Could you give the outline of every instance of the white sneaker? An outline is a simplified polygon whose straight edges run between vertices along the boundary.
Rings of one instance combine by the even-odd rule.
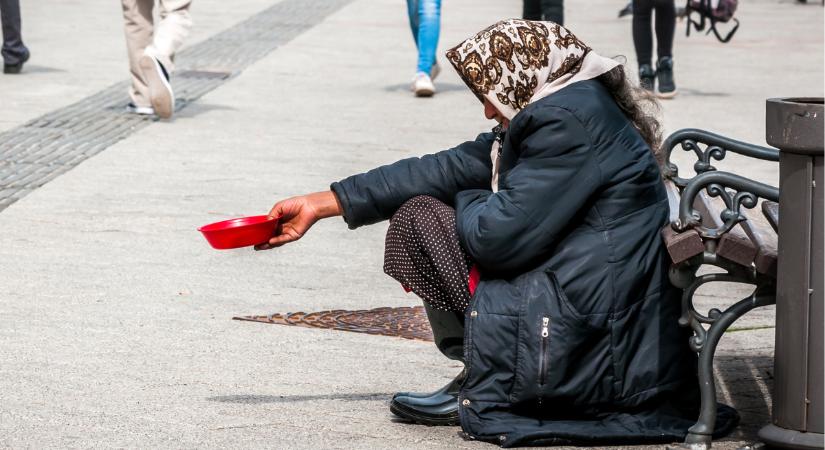
[[[144,54],[139,61],[139,65],[149,88],[150,100],[155,113],[162,118],[168,118],[172,116],[175,104],[174,95],[170,84],[168,74],[162,65],[156,58]]]
[[[412,85],[412,89],[416,97],[431,97],[435,92],[435,88],[433,83],[430,77],[426,73],[418,72],[415,77]]]
[[[154,109],[150,106],[138,106],[131,102],[126,105],[127,112],[139,115],[155,115]]]

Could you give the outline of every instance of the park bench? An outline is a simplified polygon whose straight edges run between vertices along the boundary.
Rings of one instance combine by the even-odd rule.
[[[717,407],[713,368],[714,353],[722,335],[734,321],[756,307],[776,304],[777,241],[779,189],[737,174],[716,170],[712,160],[720,161],[730,152],[767,161],[779,161],[779,151],[738,141],[697,129],[682,129],[670,135],[662,144],[663,175],[670,203],[670,222],[661,232],[672,262],[669,274],[671,283],[683,291],[679,325],[691,328],[693,334],[688,344],[698,355],[698,372],[701,396],[701,410],[696,424],[691,427],[682,448],[710,448],[716,418]],[[755,286],[751,295],[722,310],[714,308],[705,313],[700,312],[694,303],[694,295],[701,286],[716,282],[746,283]],[[680,148],[695,157],[694,170],[695,176],[683,178],[672,158],[675,148]],[[698,271],[703,266],[712,271]]]

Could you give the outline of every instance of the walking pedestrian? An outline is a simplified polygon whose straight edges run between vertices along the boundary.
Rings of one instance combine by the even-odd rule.
[[[639,69],[640,86],[660,98],[666,99],[673,98],[677,91],[673,74],[673,60],[672,51],[676,22],[676,9],[674,0],[633,0],[633,15],[632,28],[633,38]],[[653,34],[651,26],[655,9],[655,28],[658,59],[655,71],[652,65],[653,41]],[[654,87],[658,81],[658,90]]]
[[[431,97],[436,91],[433,81],[441,70],[436,59],[436,53],[440,30],[440,20],[441,0],[407,0],[408,16],[411,29],[418,51],[418,57],[416,71],[411,88],[416,97]]]
[[[564,24],[563,0],[524,0],[523,5],[523,18],[527,20],[548,21],[554,22],[560,25]]]
[[[189,12],[191,0],[157,0],[160,22],[154,24],[153,13],[156,0],[121,0],[125,25],[125,31],[132,83],[129,92],[131,100],[127,108],[130,112],[149,115],[156,114],[162,118],[172,117],[175,103],[174,96],[169,80],[169,75],[174,69],[174,56],[191,29],[192,23]]]
[[[1,52],[4,64],[4,73],[9,74],[17,74],[21,72],[23,65],[30,57],[30,53],[22,41],[21,28],[21,20],[19,0],[0,0],[0,22],[2,22],[3,43]]]

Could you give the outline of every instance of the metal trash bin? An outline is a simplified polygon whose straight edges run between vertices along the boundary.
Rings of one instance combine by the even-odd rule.
[[[780,150],[780,193],[775,355],[772,423],[759,430],[759,437],[770,446],[785,449],[804,449],[823,448],[823,332],[825,325],[823,316],[823,194],[825,183],[823,176],[823,138],[825,115],[822,98],[767,99],[766,135],[768,143]]]

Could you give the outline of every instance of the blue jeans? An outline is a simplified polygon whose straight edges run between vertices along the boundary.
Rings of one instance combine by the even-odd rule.
[[[440,30],[440,18],[441,0],[407,0],[408,14],[411,30],[418,49],[418,54],[417,72],[422,72],[429,75],[430,71],[436,60],[436,52]]]

